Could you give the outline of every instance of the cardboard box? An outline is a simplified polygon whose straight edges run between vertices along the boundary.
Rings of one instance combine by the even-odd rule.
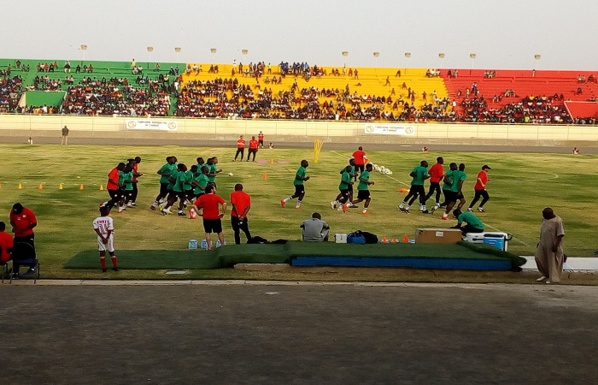
[[[462,234],[460,229],[440,228],[431,228],[427,229],[417,229],[415,239],[415,243],[442,244],[455,244],[462,240]]]

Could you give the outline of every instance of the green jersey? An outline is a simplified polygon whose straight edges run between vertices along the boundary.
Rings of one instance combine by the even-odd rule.
[[[172,190],[175,192],[183,192],[185,184],[187,181],[188,175],[187,177],[187,172],[177,172],[176,180],[173,186]]]
[[[132,171],[127,173],[125,173],[121,171],[120,174],[124,174],[122,176],[124,185],[125,187],[124,186],[125,191],[132,191],[133,189],[133,173]],[[120,176],[119,178],[119,183],[120,181]]]
[[[200,164],[198,163],[197,165],[198,169],[197,173],[195,173],[194,177],[196,177],[200,175],[201,173],[202,175],[202,168],[203,166],[207,166],[207,164]]]
[[[411,174],[413,179],[412,180],[411,185],[424,185],[425,180],[428,176],[428,172],[426,167],[421,166],[417,166],[412,170]]]
[[[176,170],[176,164],[171,164],[167,163],[161,167],[158,171],[158,173],[163,173],[167,175],[161,175],[160,182],[161,183],[169,183],[169,182],[168,178],[173,171]]]
[[[191,184],[194,178],[193,172],[192,172],[189,170],[184,173],[185,177],[185,178],[183,181],[183,189],[184,191],[188,191],[192,190],[192,186]]]
[[[119,187],[122,187],[124,185],[125,173],[123,171],[119,171],[119,177],[118,181]]]
[[[201,188],[196,186],[194,189],[194,194],[196,195],[200,195],[205,193],[205,188],[209,182],[208,176],[207,175],[203,173],[197,176],[196,176],[194,180]]]
[[[218,170],[217,165],[218,164],[211,164],[213,165],[208,165],[209,169],[209,174],[208,176],[209,182],[215,183],[215,177]]]
[[[169,191],[173,190],[173,186],[177,183],[176,182],[179,172],[178,170],[174,170],[170,175],[168,183],[168,189]],[[169,180],[172,179],[174,180]]]
[[[473,214],[469,212],[464,212],[459,215],[458,220],[458,225],[460,225],[464,222],[465,222],[475,228],[480,230],[484,230],[484,224]]]
[[[306,168],[302,166],[297,170],[296,175],[296,176],[293,183],[295,184],[293,185],[303,185],[304,180],[302,179],[297,179],[297,177],[301,178],[305,178],[306,176]]]
[[[350,173],[345,171],[342,175],[340,184],[339,185],[339,190],[345,190],[349,189],[349,186],[352,181],[352,177]]]
[[[445,173],[445,178],[450,181],[450,185],[445,182],[444,183],[442,189],[448,191],[450,191],[454,180],[453,175],[454,171],[452,170],[450,170]],[[445,180],[443,177],[443,181]]]
[[[368,184],[370,175],[369,171],[365,170],[361,173],[361,174],[359,178],[359,183],[357,189],[360,190],[367,190],[369,189],[369,185]]]
[[[455,192],[459,192],[460,190],[460,183],[461,181],[465,181],[466,177],[466,176],[465,172],[458,170],[457,170],[453,172],[453,181],[451,187],[451,191]]]

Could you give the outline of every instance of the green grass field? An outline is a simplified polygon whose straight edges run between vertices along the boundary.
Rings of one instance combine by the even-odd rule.
[[[347,233],[359,229],[375,233],[380,237],[403,239],[405,234],[412,237],[418,227],[450,227],[457,221],[442,221],[439,212],[432,216],[420,214],[415,208],[409,216],[396,209],[405,194],[397,191],[410,183],[410,170],[424,158],[432,165],[437,156],[444,156],[446,169],[451,161],[467,164],[466,198],[471,201],[476,174],[484,163],[491,165],[489,189],[491,200],[486,206],[487,212],[478,215],[486,225],[487,231],[505,231],[515,236],[508,249],[518,255],[532,255],[538,238],[542,207],[550,206],[563,218],[566,230],[565,249],[569,256],[591,256],[597,245],[595,241],[598,220],[593,209],[594,188],[598,185],[598,175],[590,171],[597,156],[581,155],[486,153],[451,153],[377,152],[365,147],[371,161],[392,170],[394,174],[387,176],[373,172],[372,201],[368,216],[361,215],[361,207],[344,213],[332,210],[329,203],[338,193],[339,171],[348,161],[351,151],[329,151],[324,144],[318,164],[313,163],[313,150],[260,149],[257,159],[268,160],[266,164],[231,162],[235,149],[211,148],[107,146],[44,146],[0,145],[5,161],[0,178],[0,220],[8,222],[8,213],[13,203],[20,202],[35,211],[39,221],[36,231],[36,244],[43,266],[43,277],[90,278],[102,276],[98,271],[71,271],[63,269],[63,264],[79,251],[96,248],[96,237],[91,224],[97,213],[98,205],[108,197],[107,192],[98,190],[101,184],[105,186],[107,172],[119,162],[134,156],[142,156],[139,206],[122,214],[114,213],[117,249],[185,249],[190,239],[203,239],[201,220],[191,220],[173,215],[167,217],[148,209],[159,189],[157,171],[167,155],[176,155],[181,163],[194,164],[196,156],[218,156],[223,173],[217,179],[219,195],[228,198],[235,183],[241,182],[252,197],[252,209],[249,215],[251,233],[272,240],[281,238],[299,239],[299,224],[317,210],[330,225],[333,233]],[[295,210],[293,201],[284,209],[280,207],[280,199],[293,193],[292,179],[301,159],[306,159],[311,163],[307,173],[312,177],[306,184],[306,196],[301,210]],[[162,273],[149,271],[121,271],[119,278],[162,278]],[[194,276],[209,278],[234,277],[236,273],[213,271]],[[225,224],[225,239],[232,243],[232,231],[227,219]]]

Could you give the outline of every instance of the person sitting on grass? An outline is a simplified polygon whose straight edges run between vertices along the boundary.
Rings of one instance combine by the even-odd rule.
[[[314,212],[311,218],[303,222],[300,226],[302,229],[302,240],[308,242],[319,242],[323,241],[327,243],[329,234],[330,227],[326,222],[321,219],[321,215],[317,212]]]
[[[454,217],[458,219],[458,224],[452,227],[461,230],[463,236],[469,233],[480,233],[484,232],[484,225],[473,213],[469,212],[462,212],[458,209],[453,211]],[[468,223],[463,227],[463,222]]]

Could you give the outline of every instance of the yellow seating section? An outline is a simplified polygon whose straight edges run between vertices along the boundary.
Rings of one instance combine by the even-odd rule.
[[[286,75],[279,84],[265,83],[265,78],[275,76],[280,78],[280,70],[278,65],[272,65],[272,74],[267,74],[267,63],[263,75],[259,80],[261,89],[267,88],[271,89],[275,97],[280,90],[289,91],[296,79],[300,90],[304,88],[315,87],[319,89],[338,89],[342,92],[348,83],[352,95],[356,90],[359,96],[367,95],[385,97],[391,96],[391,90],[395,89],[395,95],[391,97],[394,102],[400,97],[407,101],[409,87],[416,93],[415,104],[418,107],[433,101],[432,95],[435,90],[438,98],[449,97],[443,79],[439,77],[429,78],[425,76],[426,69],[407,68],[382,68],[358,67],[358,78],[342,75],[342,67],[325,67],[327,75],[321,77],[313,76],[308,82],[301,76]],[[188,63],[191,67],[196,66],[201,67],[202,71],[197,75],[194,71],[189,74],[183,72],[183,88],[189,80],[207,81],[232,77],[232,64],[218,64],[219,73],[208,73],[211,64],[201,63]],[[238,79],[239,84],[245,84],[256,87],[256,79],[252,77],[246,77],[242,74],[236,73],[233,78]],[[334,68],[341,72],[341,76],[334,76],[330,74]],[[321,103],[334,98],[320,97]],[[423,92],[427,93],[427,100],[423,100]],[[401,77],[395,76],[400,69]],[[385,84],[387,77],[391,85]],[[388,105],[385,110],[390,111],[391,109]],[[405,88],[401,87],[405,82]]]

